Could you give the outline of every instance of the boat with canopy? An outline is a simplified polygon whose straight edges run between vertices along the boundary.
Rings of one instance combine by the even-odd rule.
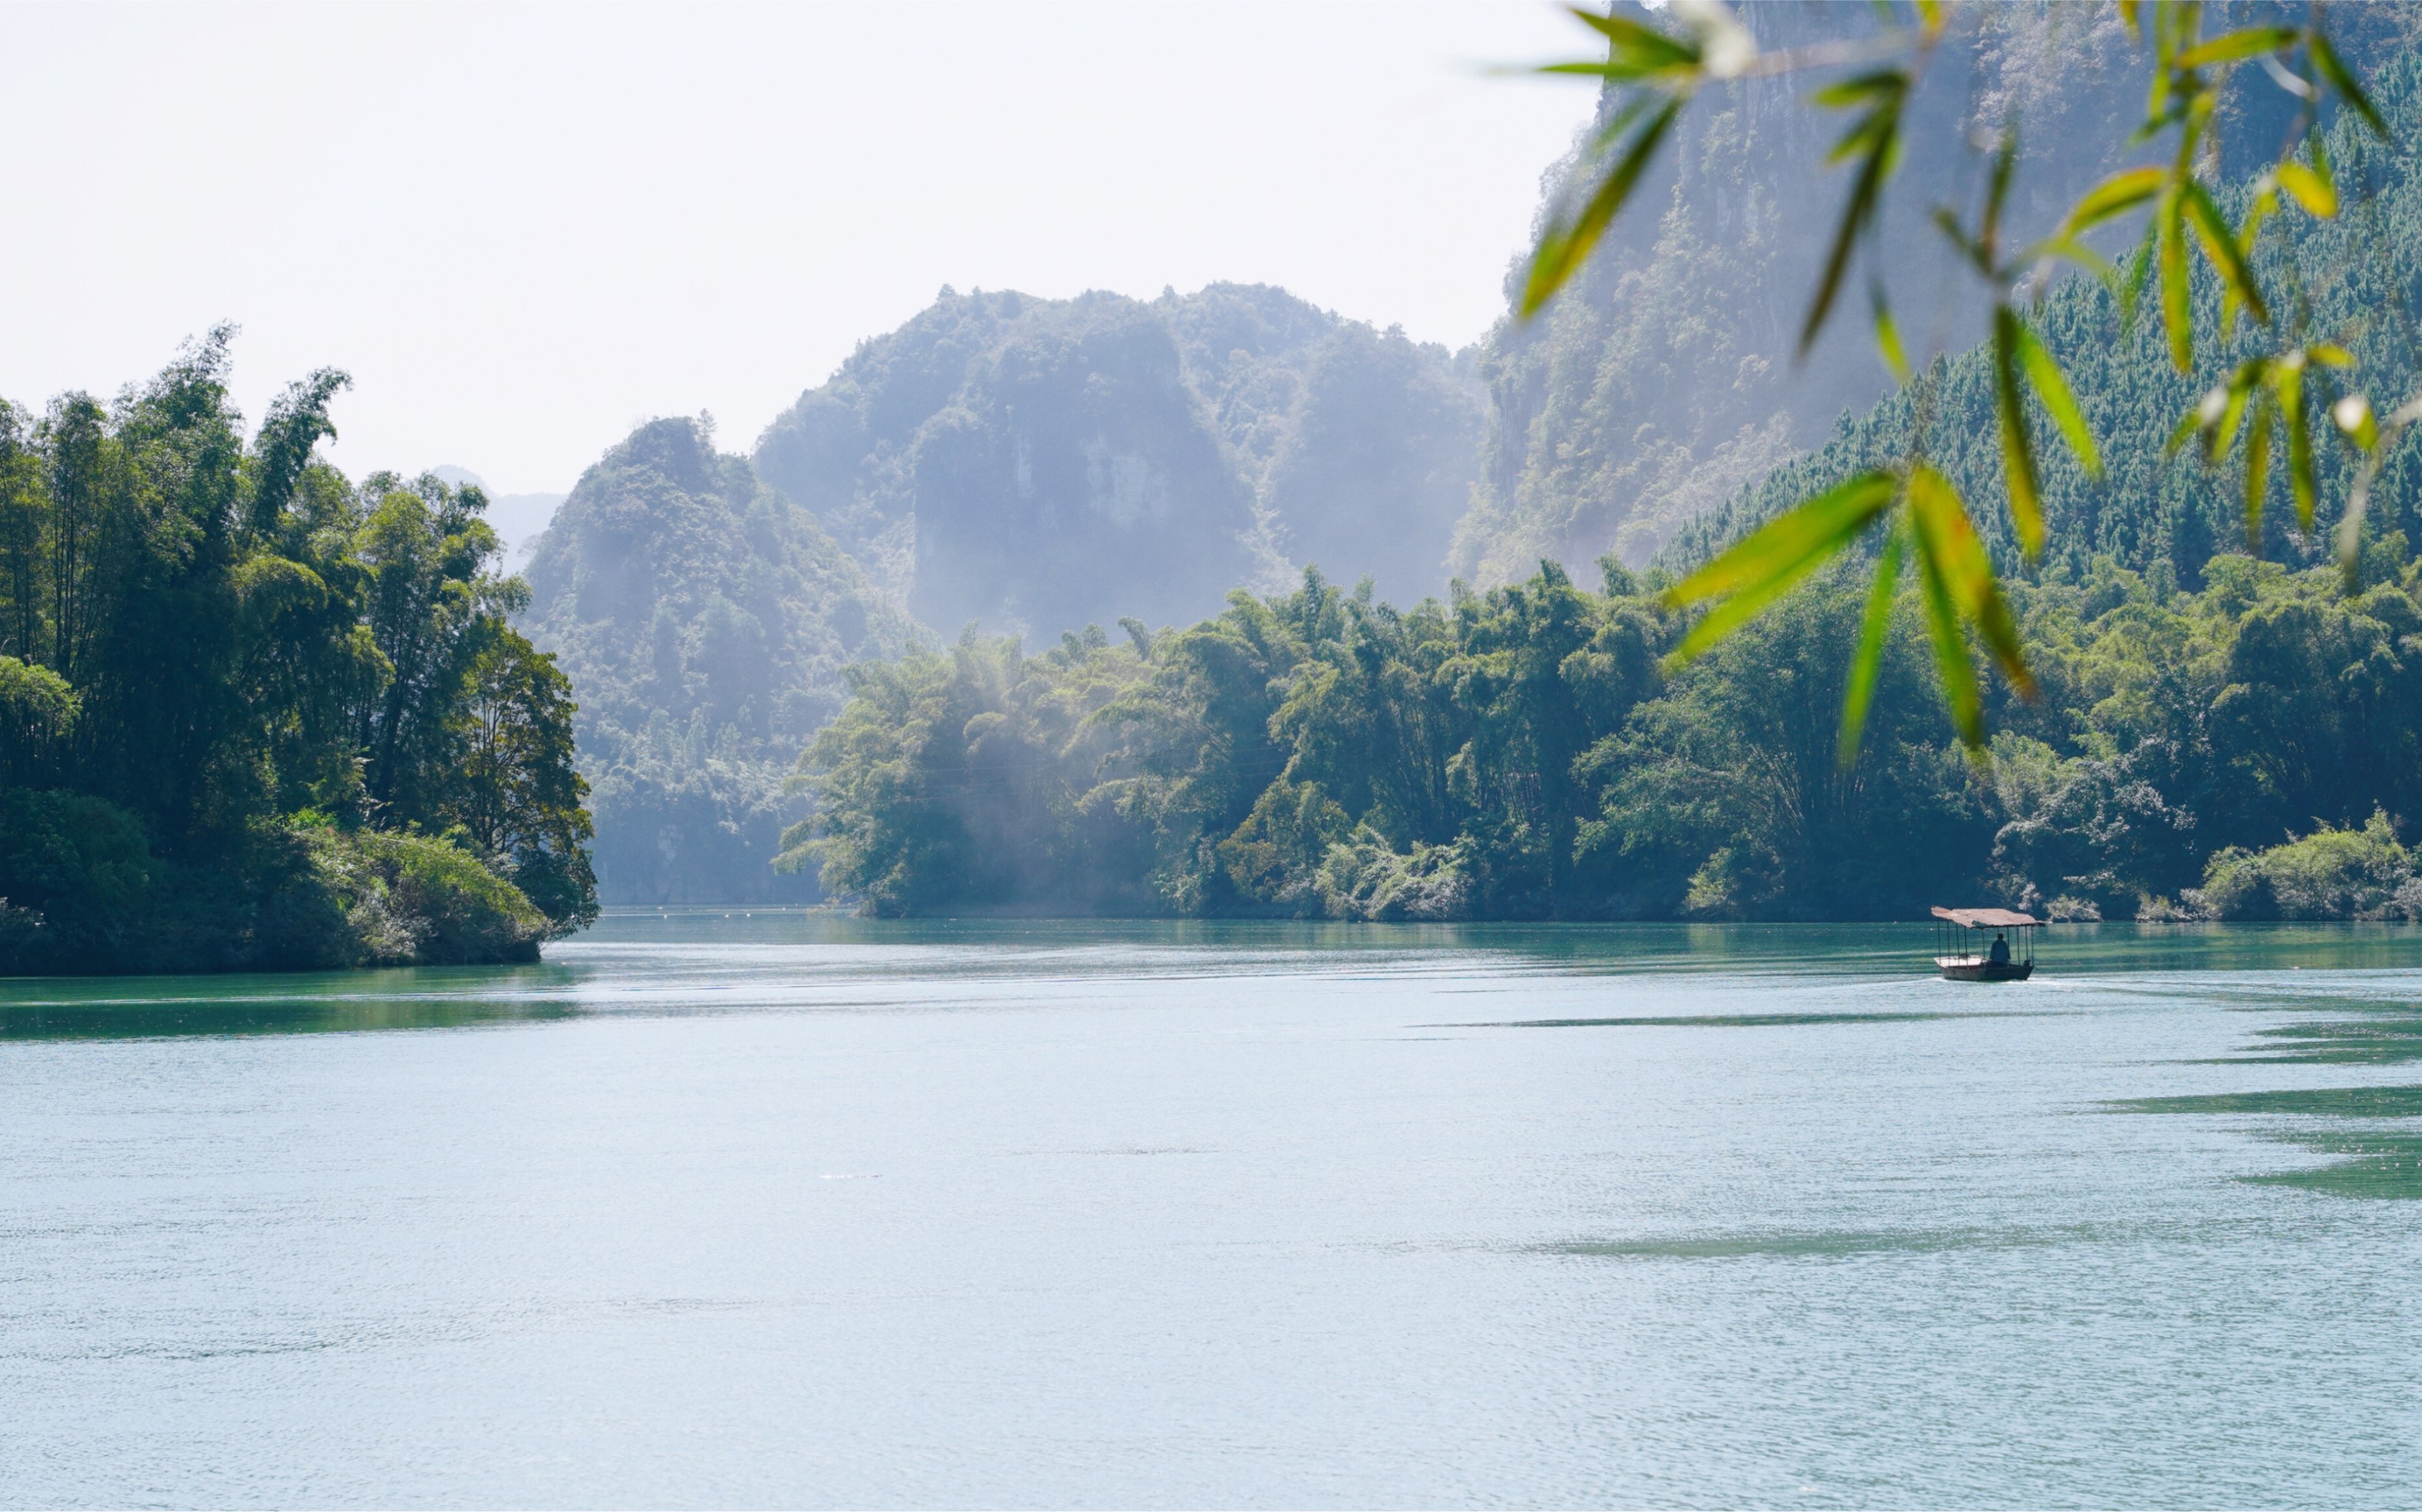
[[[1950,908],[1936,906],[1930,911],[1937,921],[1936,963],[1945,980],[1983,982],[2026,981],[2035,966],[2034,940],[2041,921],[2025,913],[2001,908]]]

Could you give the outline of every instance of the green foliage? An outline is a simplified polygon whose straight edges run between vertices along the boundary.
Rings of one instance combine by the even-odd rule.
[[[0,654],[0,783],[37,781],[55,772],[62,746],[82,705],[71,685],[48,668]]]
[[[1519,585],[1399,610],[1311,576],[1292,594],[1235,594],[1222,615],[1183,630],[1070,636],[1040,656],[971,634],[951,650],[857,671],[852,701],[802,764],[819,809],[789,836],[791,864],[822,863],[826,886],[884,915],[993,910],[1410,919],[1914,917],[1936,901],[1990,898],[2074,917],[2190,916],[2213,856],[2314,824],[2361,827],[2372,811],[2422,812],[2422,576],[2393,542],[2374,561],[2386,581],[2349,600],[2334,574],[2221,557],[2200,593],[2131,573],[2107,558],[2012,586],[2006,606],[2040,685],[2036,702],[1980,680],[1977,694],[2001,733],[1972,758],[1946,724],[1922,582],[1900,580],[1876,616],[1871,575],[1837,565],[1691,661],[1674,659],[1689,625],[1665,606],[1668,579],[1610,568],[1602,591],[1584,591],[1550,566]],[[1840,703],[1855,672],[1867,677],[1865,741],[1852,763],[1839,749]]]
[[[16,969],[129,970],[345,963],[361,955],[318,863],[286,817],[307,810],[365,831],[472,826],[467,863],[511,891],[492,869],[527,879],[558,931],[594,918],[580,780],[571,763],[571,702],[561,679],[505,625],[525,591],[492,570],[497,548],[478,491],[378,474],[357,488],[314,455],[343,375],[324,370],[281,395],[249,443],[226,393],[228,331],[220,329],[107,406],[80,393],[59,398],[39,422],[0,404],[0,790]],[[437,930],[432,940],[504,940],[503,934]]]
[[[149,896],[159,875],[141,824],[124,810],[90,795],[0,788],[0,899],[67,921],[130,915]]]
[[[2398,840],[2394,825],[2384,811],[2378,811],[2359,828],[2321,827],[2301,839],[2257,852],[2231,846],[2211,857],[2201,891],[2202,905],[2217,918],[2297,920],[2408,918],[2422,917],[2422,886],[2414,875],[2414,857]]]
[[[443,816],[466,834],[477,855],[493,858],[519,890],[549,919],[551,935],[568,934],[595,921],[598,911],[595,880],[587,848],[594,826],[583,803],[588,785],[574,766],[574,727],[577,708],[564,672],[517,633],[499,626],[473,662],[446,735],[455,758],[444,785]]]
[[[558,926],[523,893],[473,853],[447,839],[408,833],[361,831],[349,835],[322,828],[311,834],[313,858],[343,911],[362,961],[372,964],[465,964],[538,960],[539,941]]]
[[[368,829],[341,830],[319,816],[288,825],[263,822],[207,862],[157,856],[138,817],[109,801],[77,792],[0,788],[0,973],[324,969],[370,965],[454,964],[535,959],[539,941],[558,927],[479,855],[448,839]]]

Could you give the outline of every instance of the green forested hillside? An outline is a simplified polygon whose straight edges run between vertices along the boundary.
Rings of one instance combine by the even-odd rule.
[[[249,443],[226,392],[228,333],[221,330],[110,403],[70,393],[38,416],[0,402],[0,971],[205,969],[535,958],[538,942],[595,917],[583,785],[573,764],[570,695],[561,672],[506,622],[526,591],[492,570],[498,551],[478,491],[378,474],[355,485],[314,455],[343,376],[324,371],[285,392]]]
[[[1455,570],[1483,584],[1523,575],[1542,557],[1584,561],[1610,548],[1641,564],[1700,515],[1831,435],[1838,417],[1870,407],[1893,386],[1865,330],[1864,285],[1879,272],[1893,291],[1900,331],[1915,352],[1961,352],[1982,339],[1990,293],[1927,221],[1936,206],[1974,207],[1985,175],[1986,141],[2016,112],[2022,150],[2010,206],[2014,239],[2039,237],[2077,196],[2114,166],[2151,151],[2130,135],[2144,110],[2146,62],[2112,7],[2022,2],[1962,8],[1914,100],[1882,227],[1838,318],[1803,362],[1794,358],[1798,333],[1846,188],[1847,170],[1823,165],[1842,120],[1807,105],[1808,79],[1736,80],[1708,92],[1580,276],[1533,323],[1501,322],[1481,365],[1494,402],[1479,497],[1457,537]],[[2223,171],[2271,159],[2292,118],[2293,99],[2252,75],[2233,88],[2218,130]],[[1819,0],[1778,0],[1739,9],[1766,49],[1864,36],[1880,24],[1869,7]],[[2334,8],[2330,25],[2351,59],[2367,71],[2407,49],[2413,8],[2387,4]],[[2302,7],[2211,6],[2213,31],[2275,11],[2294,23]]]
[[[779,835],[805,809],[784,787],[794,756],[841,705],[845,661],[897,655],[909,642],[907,621],[810,516],[758,481],[746,459],[716,452],[710,432],[690,419],[662,419],[641,426],[584,475],[541,542],[527,571],[531,599],[521,620],[533,642],[556,655],[578,692],[577,739],[597,820],[596,865],[606,899],[622,904],[810,897],[813,889],[772,871]]]
[[[871,341],[770,426],[754,453],[759,476],[811,512],[916,618],[949,634],[966,622],[1049,634],[1067,624],[1137,617],[1157,623],[1213,609],[1235,582],[1283,580],[1301,562],[1333,560],[1407,594],[1442,588],[1447,541],[1469,498],[1480,400],[1445,352],[1340,319],[1271,288],[1217,285],[1145,303],[1098,292],[1055,302],[1007,292],[944,295],[901,329]]]
[[[2192,444],[2174,453],[2169,445],[2181,417],[2239,362],[2276,339],[2243,322],[2232,341],[2206,341],[2189,376],[2172,368],[2158,320],[2149,310],[2131,322],[2104,285],[2086,277],[2055,287],[2035,317],[2046,343],[2060,358],[2102,454],[2106,476],[2094,480],[2056,441],[2047,450],[2044,488],[2048,563],[2075,575],[2104,553],[2134,570],[2164,572],[2194,587],[2215,552],[2245,551],[2243,449],[2209,469]],[[2304,339],[2335,341],[2351,351],[2378,409],[2386,413],[2422,387],[2422,329],[2413,315],[2422,286],[2422,183],[2412,146],[2422,134],[2422,57],[2410,51],[2386,60],[2369,81],[2374,101],[2390,126],[2392,146],[2382,146],[2352,118],[2341,120],[2326,140],[2341,186],[2369,197],[2331,221],[2287,215],[2271,224],[2257,266],[2271,285],[2294,295],[2285,318],[2300,323]],[[1761,520],[1864,466],[1898,461],[1915,445],[1960,486],[2013,570],[1989,352],[1978,348],[1941,364],[1918,385],[1840,424],[1830,443],[1781,468],[1676,535],[1668,564],[1691,563]],[[2336,372],[2317,368],[2305,402],[2320,436],[2318,530],[2299,530],[2284,467],[2269,476],[2259,554],[2293,563],[2319,559],[2350,493],[2356,457],[2330,434],[2326,410],[2344,388]],[[2373,539],[2397,531],[2422,541],[2422,456],[2410,440],[2387,459],[2366,524]],[[2205,277],[2195,291],[2205,315],[2216,316],[2218,292]],[[2057,434],[2039,407],[2032,413],[2037,434]]]

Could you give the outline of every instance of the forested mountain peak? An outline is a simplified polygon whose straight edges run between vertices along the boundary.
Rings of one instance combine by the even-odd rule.
[[[841,701],[841,667],[851,658],[895,654],[909,642],[908,623],[812,517],[759,482],[745,459],[718,452],[703,421],[668,417],[641,425],[583,476],[541,543],[527,572],[532,599],[524,621],[533,640],[557,654],[580,692],[579,742],[596,800],[600,884],[609,900],[655,902],[763,896],[778,884],[765,864],[788,811],[781,786],[788,761]]]
[[[810,511],[918,618],[946,631],[964,622],[1040,632],[1131,616],[1159,624],[1208,610],[1238,581],[1275,582],[1305,561],[1329,560],[1409,592],[1443,586],[1443,551],[1467,499],[1481,400],[1452,354],[1338,317],[1268,286],[1219,284],[1147,302],[1099,291],[1051,301],[1008,291],[944,294],[896,331],[869,341],[767,429],[754,454],[759,476]]]

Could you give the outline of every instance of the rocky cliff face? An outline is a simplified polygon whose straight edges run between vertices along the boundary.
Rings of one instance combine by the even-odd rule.
[[[815,515],[907,611],[945,633],[969,622],[1037,635],[1132,617],[1157,626],[1207,615],[1239,584],[1276,584],[1313,561],[1339,576],[1377,575],[1382,591],[1409,598],[1443,588],[1445,549],[1470,491],[1481,398],[1450,354],[1325,313],[1275,289],[1217,284],[1194,295],[1142,302],[1100,293],[1055,303],[1007,293],[951,293],[891,335],[872,341],[768,428],[754,455],[759,476]]]

